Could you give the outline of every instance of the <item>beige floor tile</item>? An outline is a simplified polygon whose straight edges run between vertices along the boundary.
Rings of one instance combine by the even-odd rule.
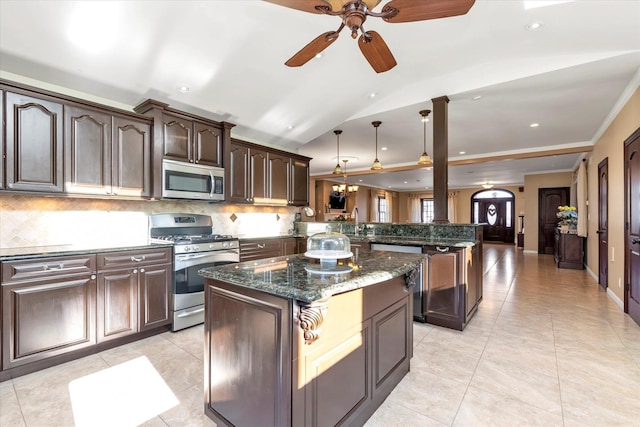
[[[20,408],[20,405],[17,398],[12,381],[8,380],[0,384],[0,426],[13,426],[18,427],[26,425]]]
[[[502,360],[495,360],[483,356],[470,383],[476,388],[516,399],[545,411],[553,413],[561,414],[562,409],[561,405],[559,385],[557,376],[544,375],[519,364],[510,363],[507,359],[508,355]]]
[[[541,410],[537,407],[528,404],[512,396],[496,394],[471,385],[467,391],[452,425],[462,427],[478,426],[489,427],[539,426],[548,427],[556,426],[561,427],[563,423],[562,415]]]
[[[364,425],[364,427],[405,427],[409,426],[424,427],[443,427],[449,425],[435,420],[417,412],[411,410],[392,402],[387,399],[378,409],[374,414]]]

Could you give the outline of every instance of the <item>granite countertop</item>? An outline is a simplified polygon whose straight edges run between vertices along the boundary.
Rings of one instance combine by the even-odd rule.
[[[349,238],[352,243],[359,243],[363,242],[370,243],[390,244],[408,246],[446,246],[464,248],[476,245],[478,242],[466,240],[448,239],[433,239],[429,237],[422,237],[414,236],[410,237],[404,236],[370,235],[364,235],[356,236],[352,234],[344,234]],[[288,238],[307,238],[311,235],[303,234],[282,234],[278,235],[266,236],[260,237],[240,236],[239,240],[279,239]]]
[[[354,257],[338,261],[338,268],[352,268],[351,272],[337,273],[319,273],[307,271],[310,269],[314,271],[323,270],[319,262],[301,255],[285,256],[200,269],[198,273],[202,276],[257,290],[278,296],[306,302],[313,302],[340,293],[372,285],[403,275],[417,267],[424,258],[421,254],[403,254],[378,251],[367,251],[359,250]]]
[[[113,244],[105,247],[97,247],[94,245],[63,244],[59,245],[50,245],[23,247],[7,248],[0,248],[0,261],[8,261],[24,259],[31,259],[55,256],[67,256],[131,250],[152,249],[162,247],[173,247],[171,243],[164,244],[148,243],[150,242]]]

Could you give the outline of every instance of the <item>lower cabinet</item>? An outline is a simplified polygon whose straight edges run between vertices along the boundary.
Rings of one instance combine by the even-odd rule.
[[[7,370],[96,345],[96,294],[95,255],[15,261],[2,264],[2,369]]]
[[[84,255],[38,258],[5,262],[1,263],[2,279],[2,369],[0,381],[61,363],[89,353],[94,346],[120,338],[131,336],[129,340],[135,339],[136,335],[171,323],[170,312],[171,284],[173,279],[172,248],[163,248]]]
[[[425,271],[425,291],[423,295],[423,307],[425,319],[427,323],[459,330],[463,330],[467,323],[475,313],[483,295],[482,288],[482,248],[480,244],[472,247],[462,248],[426,246],[422,250],[428,254]]]
[[[248,261],[294,254],[300,253],[299,240],[293,237],[289,238],[279,238],[252,239],[244,239],[240,240],[240,262]],[[306,239],[304,242],[306,248]]]
[[[406,290],[405,277],[399,277],[384,282],[308,304],[207,278],[205,286],[206,317],[205,322],[205,413],[219,425],[252,426],[312,426],[363,425],[408,371],[413,345],[411,293]]]

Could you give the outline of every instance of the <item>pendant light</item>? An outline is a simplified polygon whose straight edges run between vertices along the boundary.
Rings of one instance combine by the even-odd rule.
[[[376,156],[374,161],[371,167],[371,170],[382,170],[383,168],[382,164],[381,163],[378,158],[377,147],[378,147],[378,143],[377,136],[378,128],[382,122],[380,121],[373,121],[372,124],[374,126],[375,130],[375,145],[376,149],[375,150]]]
[[[340,166],[339,147],[339,137],[342,132],[342,130],[334,130],[334,134],[336,135],[337,139],[337,163],[332,173],[338,175],[343,173],[343,172]]]
[[[431,165],[432,163],[431,159],[428,154],[426,148],[426,124],[428,121],[427,117],[432,110],[422,110],[418,113],[422,116],[423,128],[424,126],[423,139],[423,152],[419,159],[418,164],[421,165]]]

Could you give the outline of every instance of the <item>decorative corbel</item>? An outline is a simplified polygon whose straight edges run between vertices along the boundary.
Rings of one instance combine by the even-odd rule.
[[[324,299],[308,303],[304,303],[300,302],[299,307],[299,312],[298,317],[300,326],[303,331],[305,342],[305,344],[310,344],[319,338],[321,330],[321,326],[326,316],[328,301],[328,299]]]

